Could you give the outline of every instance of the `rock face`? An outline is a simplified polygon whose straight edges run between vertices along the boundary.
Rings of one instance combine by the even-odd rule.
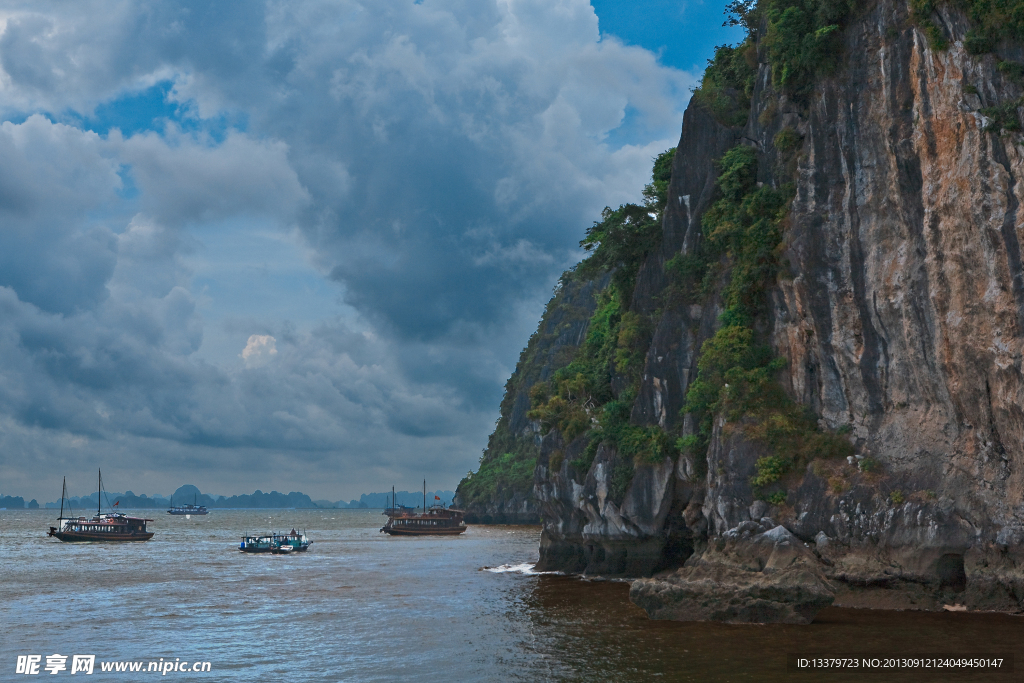
[[[673,503],[675,464],[670,458],[659,465],[650,465],[637,468],[624,499],[615,502],[610,494],[611,478],[619,457],[614,450],[602,445],[582,483],[578,482],[572,463],[584,446],[582,439],[566,446],[554,431],[544,439],[537,471],[537,497],[545,518],[541,542],[539,570],[555,570],[611,576],[634,576],[643,575],[685,559],[692,549],[685,539],[674,539],[681,547],[669,547],[669,537],[664,531]],[[550,473],[552,454],[564,448],[560,465]]]
[[[673,255],[690,252],[701,238],[701,216],[715,198],[716,159],[739,143],[758,151],[758,182],[774,187],[793,179],[775,145],[781,130],[792,129],[802,138],[796,160],[796,195],[787,221],[781,258],[786,267],[770,293],[771,319],[766,334],[788,365],[779,380],[790,396],[817,413],[822,428],[847,432],[858,456],[848,461],[816,463],[786,479],[785,501],[758,501],[749,480],[764,449],[719,417],[708,451],[706,473],[687,454],[661,464],[640,465],[620,502],[609,497],[617,454],[603,445],[586,473],[570,464],[585,443],[562,444],[556,431],[543,438],[535,476],[535,494],[544,519],[542,568],[640,577],[677,566],[678,571],[634,583],[632,598],[655,618],[803,622],[834,599],[837,605],[937,608],[954,601],[973,609],[1024,610],[1024,275],[1021,259],[1024,135],[989,130],[993,109],[1018,101],[1024,91],[999,61],[1024,62],[1024,50],[1004,44],[996,54],[969,55],[962,45],[969,23],[956,9],[943,8],[931,18],[948,39],[947,49],[935,50],[913,22],[907,0],[880,0],[859,9],[843,33],[843,67],[798,105],[774,90],[763,49],[747,127],[721,126],[695,102],[687,110],[673,166],[662,246],[641,269],[633,296],[636,309],[659,311],[631,421],[689,435],[694,428],[680,412],[695,376],[701,345],[717,331],[721,306],[713,295],[702,305],[658,307],[667,278],[664,265]]]
[[[720,537],[701,557],[689,560],[684,567],[666,577],[636,580],[631,587],[630,598],[653,618],[686,621],[718,621],[732,623],[810,623],[818,612],[833,603],[836,589],[822,578],[819,559],[787,530],[765,517],[762,523],[748,521]]]
[[[964,16],[946,9],[934,17],[951,39],[947,50],[933,50],[922,32],[910,26],[906,2],[879,2],[848,29],[845,42],[846,65],[839,76],[820,85],[808,113],[796,125],[806,140],[785,254],[796,277],[781,281],[774,295],[774,346],[790,361],[788,383],[793,395],[814,409],[829,426],[850,425],[861,454],[884,463],[888,476],[873,486],[832,493],[811,473],[795,495],[792,529],[809,541],[820,533],[829,538],[830,573],[853,586],[935,585],[973,607],[1018,610],[1022,607],[1020,535],[1024,520],[1024,438],[1022,365],[1024,294],[1019,245],[1022,231],[1020,135],[985,131],[988,122],[979,110],[1018,99],[1022,89],[997,68],[998,55],[970,56],[962,45],[968,26]],[[761,141],[773,131],[752,116],[750,134]]]
[[[535,525],[541,523],[535,499],[524,492],[517,491],[502,491],[487,502],[465,505],[456,498],[455,505],[467,508],[464,520],[470,524],[522,524]]]
[[[699,511],[704,492],[691,461],[684,457],[661,465],[640,465],[620,505],[598,492],[608,492],[617,453],[603,445],[588,472],[574,472],[568,452],[577,453],[586,445],[578,441],[568,446],[560,467],[549,467],[550,454],[558,448],[553,440],[541,453],[536,471],[535,490],[544,521],[539,567],[617,576],[643,576],[680,563],[693,551],[694,538],[702,536],[705,523]],[[694,244],[700,231],[699,216],[715,199],[716,160],[739,141],[742,132],[722,127],[705,110],[690,106],[684,119],[682,136],[674,159],[661,248],[641,269],[634,294],[633,309],[654,309],[656,295],[665,287],[664,263],[673,255]],[[646,358],[644,375],[632,413],[632,422],[671,428],[678,423],[689,383],[697,375],[697,360],[701,344],[714,333],[719,309],[713,305],[666,310],[656,328]]]

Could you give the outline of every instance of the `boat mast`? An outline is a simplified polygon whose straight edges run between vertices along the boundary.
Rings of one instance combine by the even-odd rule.
[[[60,515],[58,519],[59,520],[63,518],[63,509],[64,499],[66,492],[66,475],[63,480],[62,492],[61,505]]]
[[[101,507],[100,509],[102,494],[102,487],[101,470],[98,469],[98,497],[97,518],[101,513]]]
[[[425,480],[424,478],[423,487],[423,507],[424,513],[425,515],[427,509],[426,506],[426,495]]]

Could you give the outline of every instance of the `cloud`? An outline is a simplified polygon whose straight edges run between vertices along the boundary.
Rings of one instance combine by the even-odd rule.
[[[261,335],[253,334],[249,338],[245,347],[240,355],[247,368],[260,367],[266,364],[271,358],[277,354],[276,343],[276,339],[269,335]]]
[[[97,136],[63,125],[55,125],[35,114],[19,125],[6,122],[0,124],[0,274],[0,285],[16,288],[24,299],[48,311],[68,313],[80,308],[94,306],[107,296],[105,285],[111,274],[116,260],[116,238],[109,226],[94,216],[117,199],[116,193],[121,184],[117,162],[104,154],[102,141]]]
[[[450,487],[475,463],[496,415],[500,393],[559,273],[579,258],[578,240],[603,207],[637,199],[655,155],[675,142],[692,75],[661,66],[652,53],[599,35],[597,17],[585,0],[407,0],[241,3],[96,1],[67,4],[9,3],[0,43],[0,360],[0,414],[9,447],[0,451],[5,469],[35,462],[82,468],[105,452],[120,452],[156,482],[176,488],[185,469],[205,471],[229,493],[236,471],[296,472],[296,487],[323,498],[358,495],[357,482],[429,476]],[[156,96],[152,120],[147,127],[133,103]],[[50,452],[35,461],[18,455]]]
[[[138,134],[124,141],[116,134],[111,137],[111,146],[115,147],[119,159],[126,164],[140,193],[139,209],[163,224],[174,225],[215,221],[238,216],[256,216],[287,224],[293,220],[298,209],[309,200],[287,158],[287,147],[284,143],[260,140],[232,131],[219,144],[212,144],[172,129],[161,135],[154,133]]]

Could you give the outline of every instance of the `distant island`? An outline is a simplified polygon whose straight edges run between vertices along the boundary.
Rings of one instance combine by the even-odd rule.
[[[182,485],[170,496],[138,494],[131,492],[104,492],[104,506],[117,504],[117,509],[150,509],[169,508],[173,502],[177,504],[195,503],[211,509],[246,508],[286,508],[361,509],[384,508],[391,504],[391,492],[372,493],[362,494],[358,500],[343,501],[313,500],[306,494],[299,492],[282,493],[275,491],[267,493],[257,490],[251,494],[228,496],[204,494],[195,485]],[[23,497],[18,496],[0,495],[0,508],[17,509],[61,508],[60,501],[46,503],[41,505],[34,499],[26,503]],[[96,508],[98,494],[94,492],[89,495],[70,498],[70,509],[87,511]],[[423,504],[423,491],[398,491],[395,498],[399,504],[416,507]],[[440,501],[449,506],[454,496],[454,491],[427,491],[427,505]]]
[[[0,495],[0,509],[39,509],[40,507],[39,503],[34,499],[33,499],[26,504],[23,498],[19,496],[14,496]]]

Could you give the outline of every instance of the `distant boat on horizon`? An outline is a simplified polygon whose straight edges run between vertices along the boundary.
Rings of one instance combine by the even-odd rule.
[[[65,476],[62,490],[61,507],[58,519],[58,525],[50,527],[47,535],[64,542],[131,542],[146,541],[152,538],[155,533],[147,531],[146,524],[153,519],[130,517],[122,513],[101,513],[101,502],[103,497],[101,471],[98,475],[98,502],[96,515],[90,519],[83,516],[63,518],[64,501],[67,497]]]
[[[201,505],[196,505],[197,499],[197,495],[193,504],[189,504],[176,506],[173,505],[173,496],[171,500],[171,506],[167,511],[168,514],[175,515],[184,515],[188,516],[193,515],[207,515],[208,511],[206,507]]]

